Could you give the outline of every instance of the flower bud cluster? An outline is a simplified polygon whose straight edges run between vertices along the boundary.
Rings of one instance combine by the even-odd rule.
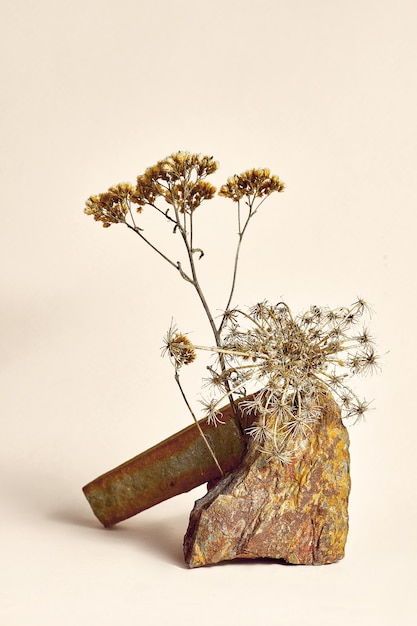
[[[275,191],[280,192],[284,191],[285,186],[278,176],[272,175],[269,169],[251,169],[246,171],[239,175],[235,175],[229,178],[226,183],[219,189],[219,195],[229,198],[236,202],[245,197],[250,201],[255,197],[260,198],[268,196]]]

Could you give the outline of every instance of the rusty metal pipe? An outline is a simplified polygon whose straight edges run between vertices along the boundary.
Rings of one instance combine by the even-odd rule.
[[[193,424],[128,461],[100,476],[83,487],[83,491],[95,515],[105,527],[109,527],[174,496],[187,492],[203,483],[218,479],[221,475],[196,425]],[[245,449],[245,437],[230,405],[222,409],[224,424],[218,426],[210,425],[203,419],[199,423],[213,450],[224,473],[228,472],[238,465]]]

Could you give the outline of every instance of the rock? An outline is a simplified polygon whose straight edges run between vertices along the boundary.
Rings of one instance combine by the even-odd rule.
[[[265,558],[281,560],[293,564],[327,564],[343,559],[348,530],[348,501],[350,489],[349,460],[349,439],[347,431],[341,420],[339,408],[331,396],[323,393],[320,399],[322,415],[307,438],[299,441],[300,448],[290,463],[284,466],[275,460],[270,460],[250,442],[242,462],[210,489],[206,495],[195,503],[184,540],[184,555],[187,566],[193,568],[229,560]]]

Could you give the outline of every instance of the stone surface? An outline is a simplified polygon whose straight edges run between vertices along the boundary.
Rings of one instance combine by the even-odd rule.
[[[273,558],[294,564],[323,564],[335,562],[343,558],[348,529],[348,501],[350,489],[349,460],[349,436],[340,418],[340,411],[332,397],[323,393],[320,401],[323,408],[322,417],[302,444],[303,448],[288,465],[282,466],[276,461],[270,461],[250,443],[241,464],[212,487],[205,496],[195,503],[184,542],[184,555],[187,566],[191,568],[237,559]]]

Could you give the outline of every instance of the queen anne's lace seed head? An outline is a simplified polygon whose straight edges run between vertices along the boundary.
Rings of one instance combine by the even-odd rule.
[[[350,306],[332,310],[313,305],[305,314],[294,316],[284,302],[274,306],[264,301],[250,308],[248,312],[236,309],[225,317],[224,333],[228,368],[223,374],[216,371],[215,375],[223,384],[231,372],[244,372],[246,381],[245,390],[250,390],[253,394],[239,403],[240,410],[258,418],[247,432],[269,457],[275,456],[282,462],[288,462],[297,450],[295,443],[309,436],[321,415],[319,396],[325,389],[335,394],[341,405],[343,417],[354,423],[362,419],[369,408],[369,403],[360,400],[347,384],[348,379],[354,374],[375,372],[379,368],[378,359],[373,347],[368,346],[369,331],[356,331],[358,320],[369,310],[362,299]]]

